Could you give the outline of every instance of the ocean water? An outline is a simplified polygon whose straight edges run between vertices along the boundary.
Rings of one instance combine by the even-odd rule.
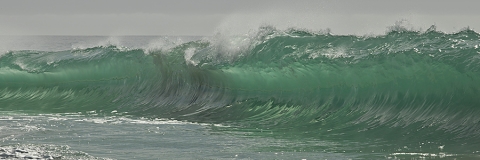
[[[218,35],[206,37],[128,36],[110,37],[98,36],[0,36],[0,159],[300,159],[480,159],[480,34],[473,30],[466,29],[453,33],[438,32],[434,26],[425,31],[406,30],[400,27],[392,28],[384,35],[368,36],[341,35],[297,29],[279,30],[266,25],[254,33],[242,36],[226,36]]]

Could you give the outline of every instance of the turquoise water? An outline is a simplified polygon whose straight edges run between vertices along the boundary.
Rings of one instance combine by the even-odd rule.
[[[20,45],[3,45],[7,50],[0,56],[0,139],[0,158],[20,158],[27,156],[36,158],[87,159],[350,159],[480,159],[480,96],[480,35],[473,30],[467,29],[454,33],[444,33],[431,28],[426,31],[392,30],[383,35],[367,36],[336,35],[299,30],[278,30],[272,27],[262,27],[257,34],[248,36],[180,37],[84,37],[66,36],[20,37]],[[11,37],[1,37],[5,44],[13,44]]]

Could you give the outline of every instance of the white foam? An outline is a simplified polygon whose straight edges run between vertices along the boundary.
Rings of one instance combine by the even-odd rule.
[[[190,48],[185,51],[184,59],[185,59],[187,64],[191,64],[195,66],[198,65],[199,62],[198,61],[192,60],[192,58],[195,53],[196,49],[194,48]]]
[[[389,154],[393,156],[404,155],[416,156],[431,157],[435,157],[442,158],[456,156],[458,155],[454,154],[448,154],[441,152],[437,154],[435,153],[405,153],[401,152],[399,153],[395,153]]]
[[[167,37],[163,37],[149,42],[149,44],[142,48],[148,52],[145,53],[149,53],[153,51],[168,51],[177,46],[185,42],[179,37],[171,38]]]
[[[221,58],[224,60],[231,61],[237,57],[240,56],[253,45],[257,39],[257,37],[253,34],[247,34],[239,36],[233,36],[227,33],[218,33],[211,37],[205,38],[206,41],[210,42],[209,51],[208,56],[216,57],[217,58]]]

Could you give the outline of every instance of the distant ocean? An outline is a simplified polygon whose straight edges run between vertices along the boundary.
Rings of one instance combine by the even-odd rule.
[[[256,33],[240,36],[179,37],[173,36],[0,36],[0,159],[299,159],[480,159],[480,34],[468,28],[454,33],[438,32],[434,26],[425,31],[415,31],[396,27],[383,35],[369,36],[341,35],[297,29],[278,30],[270,26],[263,26]]]

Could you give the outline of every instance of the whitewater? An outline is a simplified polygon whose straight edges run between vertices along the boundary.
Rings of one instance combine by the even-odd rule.
[[[277,29],[273,26],[263,26],[251,34],[240,36],[217,35],[206,37],[131,36],[117,37],[87,36],[5,36],[1,38],[0,71],[0,159],[278,159],[480,159],[480,34],[468,28],[452,33],[437,32],[435,25],[424,31],[420,31],[397,27],[390,28],[384,35],[366,36],[332,34],[327,31],[316,32],[303,29]]]

